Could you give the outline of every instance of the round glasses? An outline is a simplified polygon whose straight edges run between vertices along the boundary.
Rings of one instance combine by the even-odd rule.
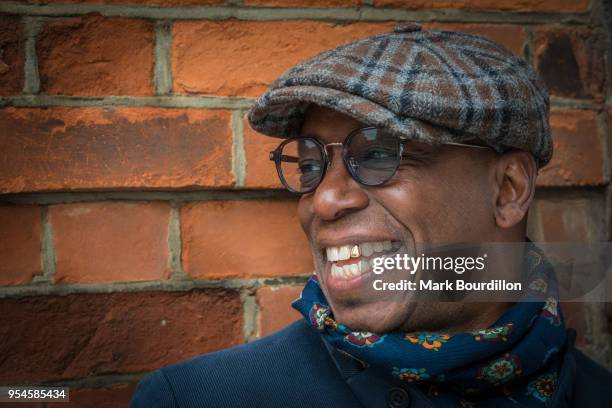
[[[278,175],[283,185],[291,192],[301,194],[312,192],[316,189],[323,179],[330,162],[327,147],[332,146],[342,146],[342,160],[349,174],[360,184],[368,186],[379,186],[387,182],[395,175],[404,154],[405,144],[408,140],[393,135],[386,131],[373,127],[365,127],[350,132],[343,143],[334,143],[324,144],[319,140],[313,137],[300,137],[285,139],[274,151],[270,152],[270,157],[275,163]],[[445,143],[451,145],[480,148],[489,148],[486,146],[458,143]]]

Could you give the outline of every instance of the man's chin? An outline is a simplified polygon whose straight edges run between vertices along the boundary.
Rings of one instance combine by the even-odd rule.
[[[371,303],[347,305],[334,305],[332,301],[331,307],[337,322],[354,331],[365,331],[375,333],[384,333],[396,330],[408,319],[409,311],[407,307],[394,302],[384,302],[380,301]]]

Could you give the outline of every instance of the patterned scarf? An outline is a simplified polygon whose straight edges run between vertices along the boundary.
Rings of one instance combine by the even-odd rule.
[[[418,385],[437,406],[468,406],[489,407],[512,406],[543,407],[556,389],[560,362],[560,352],[565,342],[566,332],[558,301],[557,287],[553,269],[536,246],[530,243],[524,260],[529,282],[524,301],[515,303],[491,327],[476,331],[451,334],[440,332],[422,332],[410,333],[392,332],[381,334],[354,331],[337,322],[319,285],[317,275],[313,274],[304,288],[300,297],[292,305],[334,347],[398,380]]]

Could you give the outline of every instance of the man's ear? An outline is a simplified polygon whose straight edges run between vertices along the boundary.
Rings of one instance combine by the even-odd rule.
[[[500,156],[497,161],[495,171],[496,194],[494,198],[495,214],[494,212],[496,224],[501,228],[511,228],[518,224],[522,221],[526,214],[533,197],[535,189],[535,182],[537,174],[537,168],[534,158],[530,153],[516,150],[508,152]]]

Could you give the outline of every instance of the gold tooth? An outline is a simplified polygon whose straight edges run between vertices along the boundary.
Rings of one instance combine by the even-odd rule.
[[[350,254],[351,258],[356,258],[360,256],[361,256],[360,249],[358,245],[354,245],[351,249]]]

